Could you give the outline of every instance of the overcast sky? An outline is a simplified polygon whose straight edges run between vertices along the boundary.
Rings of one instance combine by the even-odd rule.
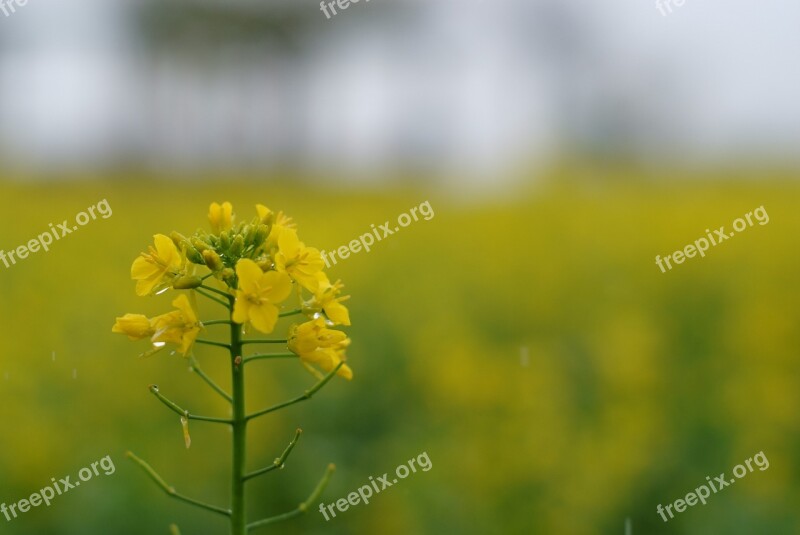
[[[676,158],[722,160],[740,156],[795,157],[800,136],[800,3],[790,1],[690,0],[663,17],[652,0],[373,0],[353,5],[328,21],[315,0],[294,0],[293,9],[308,14],[295,51],[264,44],[218,44],[196,53],[202,61],[186,61],[185,49],[148,53],[125,0],[35,0],[0,21],[0,154],[6,162],[91,165],[128,158],[191,165],[274,162],[370,168],[403,164],[489,170],[524,159],[541,160],[561,150],[608,150]]]

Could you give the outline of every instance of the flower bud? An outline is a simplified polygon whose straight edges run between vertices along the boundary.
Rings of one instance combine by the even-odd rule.
[[[191,289],[196,288],[202,285],[202,281],[199,277],[193,276],[187,276],[177,279],[173,284],[174,289]]]
[[[242,235],[237,235],[233,240],[230,248],[228,252],[229,256],[236,258],[236,257],[240,257],[244,249],[244,240]]]
[[[180,249],[185,242],[187,241],[185,236],[180,233],[176,231],[172,231],[169,236],[177,248]]]
[[[202,265],[207,265],[202,254],[189,244],[188,240],[185,244],[185,252],[186,256],[192,263]]]
[[[214,272],[222,270],[224,267],[221,257],[214,250],[208,249],[202,252],[202,256],[206,265]]]
[[[212,249],[211,245],[198,237],[192,237],[190,241],[191,245],[199,252],[202,253],[208,249]]]
[[[227,251],[229,250],[231,245],[231,241],[229,236],[227,232],[222,232],[220,235],[220,244],[223,251]]]
[[[269,226],[262,224],[257,227],[253,237],[253,241],[254,245],[259,246],[263,244],[269,234]]]

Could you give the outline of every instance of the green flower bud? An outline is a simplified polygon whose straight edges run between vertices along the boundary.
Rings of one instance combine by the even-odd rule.
[[[176,231],[172,231],[169,236],[177,248],[180,249],[187,240],[185,236],[180,233]]]
[[[226,231],[223,231],[220,235],[220,244],[221,248],[224,252],[229,250],[231,245],[231,241],[230,237]]]
[[[221,258],[216,252],[210,249],[206,249],[208,250],[203,251],[202,255],[204,262],[212,271],[216,272],[221,270],[225,267]]]
[[[199,252],[202,253],[208,249],[212,249],[212,246],[208,243],[197,237],[192,237],[190,240],[191,245]]]
[[[184,276],[175,281],[173,285],[174,289],[189,289],[196,288],[202,285],[202,281],[199,277],[193,276]]]
[[[184,243],[185,249],[185,253],[187,258],[191,262],[195,264],[202,265],[207,265],[202,254],[189,244],[188,240]]]
[[[229,256],[236,258],[240,257],[244,249],[244,240],[242,235],[237,235],[234,239],[228,252]]]
[[[263,244],[268,236],[270,230],[268,226],[261,223],[256,229],[253,239],[253,244],[257,247]]]

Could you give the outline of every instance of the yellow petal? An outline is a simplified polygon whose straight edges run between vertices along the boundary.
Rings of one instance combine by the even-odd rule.
[[[288,258],[295,258],[299,253],[302,245],[297,236],[296,230],[287,228],[283,228],[277,239],[280,252],[284,254]]]
[[[252,260],[246,258],[238,261],[236,265],[236,271],[238,278],[238,286],[241,291],[249,294],[254,293],[258,293],[260,286],[259,284],[263,273],[260,267]]]
[[[116,322],[112,328],[112,332],[127,335],[132,340],[138,340],[146,338],[153,334],[153,330],[150,321],[146,316],[139,314],[132,314],[128,313],[121,317],[116,318]]]
[[[272,303],[279,303],[283,301],[290,295],[292,285],[291,280],[286,273],[274,271],[270,271],[263,274],[261,281],[261,286],[270,290],[264,292],[264,296]]]
[[[181,255],[171,238],[162,234],[158,234],[154,236],[155,247],[159,258],[163,261],[166,266],[173,267],[179,267],[181,264]]]
[[[249,318],[249,309],[251,305],[244,296],[241,291],[235,300],[234,308],[232,318],[235,323],[243,324],[247,322]]]
[[[348,310],[344,305],[336,301],[332,301],[331,303],[325,306],[324,310],[329,319],[338,324],[347,326],[351,325]]]
[[[263,333],[271,333],[278,318],[278,308],[272,304],[266,303],[259,306],[252,306],[249,311],[250,321],[254,328],[255,328]]]

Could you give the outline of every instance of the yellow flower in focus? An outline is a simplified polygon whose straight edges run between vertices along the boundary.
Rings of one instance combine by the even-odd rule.
[[[180,294],[172,303],[178,310],[152,318],[152,322],[155,332],[151,339],[154,345],[161,346],[165,343],[172,343],[178,345],[178,351],[185,357],[194,343],[201,329],[201,325],[194,310],[185,294]]]
[[[279,250],[275,256],[275,266],[278,271],[286,272],[291,278],[310,291],[316,292],[319,286],[318,274],[323,270],[324,263],[317,249],[305,246],[304,242],[300,242],[294,229],[283,229],[278,238]]]
[[[131,268],[131,278],[137,281],[136,290],[137,295],[144,296],[158,292],[169,287],[173,281],[185,274],[186,260],[170,238],[162,234],[155,234],[154,239],[155,247],[149,246],[148,253],[141,253],[134,261]]]
[[[350,342],[345,333],[337,330],[327,329],[324,318],[318,318],[299,325],[293,325],[290,329],[288,340],[288,346],[291,351],[298,355],[302,363],[311,370],[310,365],[316,365],[324,371],[329,373],[339,365],[346,358],[345,351]],[[351,381],[353,375],[349,365],[345,364],[338,370],[337,375]]]
[[[293,229],[297,226],[293,222],[291,217],[287,216],[281,211],[276,214],[265,206],[260,204],[256,206],[259,217],[263,223],[271,225],[269,235],[267,236],[265,249],[268,251],[278,247],[278,239],[284,229]]]
[[[149,319],[145,316],[140,314],[132,314],[128,313],[121,317],[116,318],[116,322],[112,328],[112,332],[127,335],[130,340],[139,340],[150,337],[154,334],[154,330]]]
[[[231,229],[233,222],[232,207],[231,203],[226,201],[221,205],[215,202],[210,205],[208,217],[213,231],[218,234],[223,231]]]
[[[274,271],[262,272],[261,268],[253,261],[249,259],[242,259],[236,265],[236,273],[238,277],[238,286],[232,318],[234,322],[243,324],[249,321],[256,329],[264,333],[271,333],[280,314],[276,304],[285,300],[291,292],[291,281],[285,273]]]
[[[343,286],[339,279],[333,285],[322,271],[317,274],[318,288],[312,300],[306,303],[306,307],[313,311],[318,311],[322,310],[329,319],[336,324],[350,326],[349,310],[340,303],[349,299],[350,295],[339,297]]]

